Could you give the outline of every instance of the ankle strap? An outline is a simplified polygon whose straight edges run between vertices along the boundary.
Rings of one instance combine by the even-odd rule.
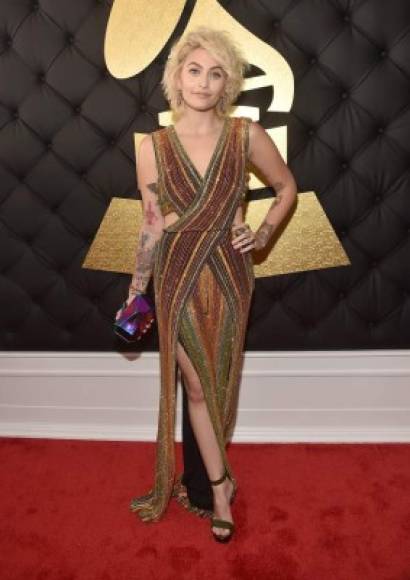
[[[221,483],[225,480],[228,473],[226,469],[225,471],[221,478],[217,480],[211,481],[210,479],[210,484],[213,485],[217,485]]]

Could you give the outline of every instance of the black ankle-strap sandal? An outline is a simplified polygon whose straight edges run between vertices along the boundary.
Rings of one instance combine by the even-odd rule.
[[[224,481],[228,475],[228,471],[226,469],[225,471],[221,478],[213,481],[209,480],[211,485],[218,485]],[[232,504],[234,500],[237,490],[237,484],[235,480],[232,480],[234,485],[232,493],[230,500],[230,504]]]
[[[230,530],[230,533],[222,536],[223,535],[216,534],[212,530],[212,534],[216,541],[223,543],[229,542],[233,535],[235,528],[234,524],[232,522],[211,516],[211,528],[213,527],[228,529]],[[223,476],[217,480],[210,480],[210,485],[218,485],[222,483],[228,475],[226,468]],[[230,500],[231,505],[236,494],[237,486],[235,481],[233,481],[234,486]]]

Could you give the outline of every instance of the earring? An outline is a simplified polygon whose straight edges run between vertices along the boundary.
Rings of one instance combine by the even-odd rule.
[[[179,107],[182,103],[182,91],[180,90],[178,90],[177,97],[177,104]]]
[[[226,103],[226,94],[224,93],[220,98],[218,102],[219,107],[221,112],[224,113],[225,113]]]

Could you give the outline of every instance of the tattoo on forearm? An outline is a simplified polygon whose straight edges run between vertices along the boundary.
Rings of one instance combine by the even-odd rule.
[[[258,250],[263,249],[266,245],[271,237],[275,229],[275,226],[264,221],[263,222],[256,232],[255,235],[255,249]]]
[[[141,234],[136,256],[136,268],[131,283],[138,292],[145,292],[147,286],[151,277],[153,264],[153,259],[157,238],[157,237],[150,232],[143,231]]]
[[[153,264],[153,258],[158,240],[158,236],[151,231],[142,230],[140,234],[138,247],[136,255],[136,265],[134,274],[131,281],[132,291],[145,292],[152,274]],[[158,205],[158,186],[157,182],[147,183],[147,188],[157,196],[153,199],[150,199],[144,212],[144,221],[149,226],[154,225],[158,220],[158,214],[154,210]]]
[[[146,221],[149,225],[153,225],[157,220],[158,222],[158,217],[153,208],[153,206],[158,206],[157,198],[153,201],[149,200],[148,205],[144,212],[144,217]],[[156,182],[147,184],[148,189],[157,195],[158,195],[158,187]]]
[[[272,236],[276,228],[276,225],[268,223],[265,218],[261,225],[258,229],[255,234],[255,249],[258,250],[263,249],[267,244],[269,240]],[[278,192],[284,187],[282,183],[279,182],[274,184],[274,187],[277,193],[270,207],[269,211],[276,206],[280,204],[283,198],[281,193]]]
[[[155,182],[147,184],[147,186],[153,193],[158,194],[158,187],[157,182]]]
[[[154,224],[158,219],[158,217],[155,212],[152,208],[152,202],[150,201],[148,202],[148,206],[146,209],[144,213],[144,217],[148,225],[154,225]]]

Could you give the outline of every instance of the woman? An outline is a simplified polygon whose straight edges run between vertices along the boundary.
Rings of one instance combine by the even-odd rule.
[[[176,363],[180,368],[188,403],[189,417],[213,493],[213,510],[211,514],[211,530],[216,540],[226,542],[232,537],[234,526],[230,506],[238,487],[224,448],[232,433],[237,403],[243,347],[254,280],[251,250],[264,248],[296,199],[295,181],[272,141],[261,125],[243,117],[229,117],[228,110],[241,91],[245,69],[249,66],[227,33],[204,27],[199,27],[180,38],[172,47],[165,69],[162,84],[177,123],[148,134],[141,142],[138,155],[138,184],[143,204],[143,221],[139,235],[136,271],[131,282],[127,304],[137,292],[144,293],[153,272],[160,353],[161,387],[157,444],[155,484],[148,494],[134,499],[130,506],[144,522],[160,520],[170,499],[181,488],[175,482],[174,428],[175,413]],[[261,226],[254,233],[243,220],[243,203],[247,189],[246,165],[249,161],[262,172],[277,194]]]

